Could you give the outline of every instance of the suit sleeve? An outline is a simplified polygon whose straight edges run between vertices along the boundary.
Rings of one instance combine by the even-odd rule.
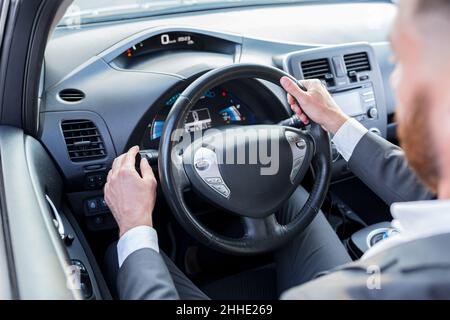
[[[148,248],[144,248],[136,251],[129,255],[123,263],[119,270],[117,281],[119,296],[121,300],[177,300],[179,297],[172,279],[165,263],[160,253]]]
[[[409,166],[402,149],[389,142],[375,134],[369,132],[359,141],[354,150],[348,163],[351,170],[357,176],[374,192],[389,205],[395,202],[400,202],[432,199],[435,196],[423,185]]]

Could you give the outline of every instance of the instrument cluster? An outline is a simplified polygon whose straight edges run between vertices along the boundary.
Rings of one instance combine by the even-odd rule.
[[[184,122],[184,127],[187,132],[192,132],[217,127],[229,125],[249,125],[258,123],[256,117],[253,113],[248,105],[239,98],[231,91],[223,87],[218,87],[205,92],[195,106],[191,108]],[[166,100],[161,108],[154,115],[147,127],[142,144],[145,149],[157,149],[164,125],[169,112],[181,93],[176,93]]]

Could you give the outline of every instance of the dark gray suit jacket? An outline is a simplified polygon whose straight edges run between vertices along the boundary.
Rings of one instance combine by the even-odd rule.
[[[134,252],[126,258],[118,272],[117,284],[120,300],[173,300],[180,299],[166,264],[161,254],[151,249],[141,249]]]
[[[405,243],[386,250],[366,260],[360,260],[343,266],[331,271],[325,275],[298,287],[289,290],[280,297],[288,300],[305,299],[338,300],[348,299],[407,300],[425,300],[450,299],[450,254],[447,249],[450,242],[450,234],[444,234]]]
[[[283,298],[399,298],[412,297],[431,298],[437,295],[433,288],[441,289],[436,283],[441,281],[444,287],[450,279],[447,267],[447,261],[450,266],[450,253],[448,258],[440,254],[435,256],[436,261],[430,261],[426,253],[441,249],[441,240],[450,240],[450,236],[447,238],[435,238],[431,244],[437,244],[433,247],[427,242],[422,246],[420,242],[416,245],[422,250],[423,256],[417,255],[416,246],[411,249],[411,245],[397,247],[369,261],[357,262],[348,266],[344,270],[334,273],[292,290],[287,293]],[[352,171],[388,204],[400,201],[425,200],[433,197],[420,182],[408,166],[403,153],[401,149],[372,133],[368,133],[361,140],[356,147],[350,160],[349,165]],[[119,271],[118,278],[118,286],[120,299],[179,299],[178,294],[164,260],[160,254],[150,249],[141,249],[130,255],[125,261]],[[390,279],[387,275],[384,286],[390,290],[366,291],[366,267],[367,263],[377,264],[384,268],[391,265],[397,255],[403,257],[389,275],[394,275],[399,279]],[[411,267],[415,268],[415,272],[403,276],[401,272]],[[430,269],[421,266],[431,262],[436,264]],[[438,269],[441,262],[445,264],[445,269]],[[417,291],[410,290],[417,285]],[[427,276],[433,276],[429,282]],[[392,284],[402,285],[397,287]]]
[[[373,133],[368,132],[360,141],[355,148],[353,153],[348,163],[352,172],[359,178],[388,205],[390,205],[395,202],[401,202],[423,200],[431,200],[434,196],[419,180],[408,164],[402,149],[390,143],[384,139]]]

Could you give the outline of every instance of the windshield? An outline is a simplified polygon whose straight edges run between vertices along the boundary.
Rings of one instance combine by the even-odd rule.
[[[179,13],[183,12],[225,8],[242,6],[246,6],[270,4],[291,3],[303,2],[311,0],[95,0],[75,0],[68,10],[59,25],[73,26],[87,23],[134,18],[156,15]],[[312,0],[313,1],[321,1],[319,0]]]

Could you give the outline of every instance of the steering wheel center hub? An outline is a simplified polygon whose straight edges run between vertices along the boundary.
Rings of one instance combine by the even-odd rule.
[[[186,148],[183,158],[184,166],[189,180],[196,191],[215,205],[239,215],[258,218],[265,217],[275,212],[294,191],[301,181],[308,168],[314,152],[314,146],[311,138],[299,130],[277,126],[261,125],[263,126],[250,126],[220,130],[215,129],[199,138]]]

